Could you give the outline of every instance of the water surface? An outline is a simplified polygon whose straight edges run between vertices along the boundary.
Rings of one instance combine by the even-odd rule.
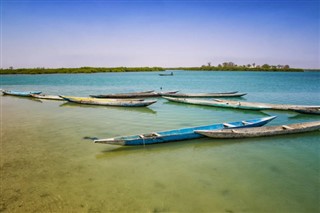
[[[251,111],[188,105],[171,103],[158,97],[157,103],[145,108],[126,108],[91,106],[82,106],[56,101],[37,101],[32,99],[7,96],[1,96],[1,196],[0,211],[7,212],[319,212],[320,182],[319,132],[264,138],[233,140],[202,139],[147,146],[118,148],[114,146],[94,144],[81,138],[85,136],[95,136],[101,138],[135,134],[170,129],[255,118],[272,115],[279,116],[269,125],[275,125],[318,120],[318,116],[298,114],[294,112],[278,111]],[[1,76],[1,88],[17,90],[40,90],[48,94],[58,94],[84,96],[96,94],[150,90],[178,90],[182,92],[215,92],[236,91],[249,93],[237,100],[282,103],[320,105],[320,73],[312,72],[298,73],[174,71],[174,76],[159,77],[156,72],[136,73],[68,74],[38,75],[11,75]]]

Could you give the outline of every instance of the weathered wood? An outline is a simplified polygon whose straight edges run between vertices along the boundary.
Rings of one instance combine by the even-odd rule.
[[[296,110],[294,111],[302,110],[306,110],[319,109],[320,107],[320,105],[316,106],[306,105],[300,105],[282,104],[274,104],[268,103],[250,102],[242,102],[229,100],[215,99],[214,100],[214,101],[227,104],[234,105],[239,105],[249,107],[263,107],[271,109],[280,110]]]
[[[245,95],[248,93],[238,93],[237,91],[235,92],[231,92],[213,93],[180,93],[168,94],[164,94],[164,96],[169,97],[186,98],[206,98],[223,97],[240,97]]]
[[[220,101],[212,100],[199,99],[187,98],[177,98],[164,96],[162,97],[170,101],[182,103],[192,104],[197,105],[201,105],[217,107],[230,108],[242,109],[255,110],[259,110],[270,109],[270,107],[264,106],[254,105],[256,106],[248,106],[239,104],[239,102],[225,103]]]
[[[300,113],[307,114],[313,114],[320,115],[320,108],[314,108],[310,107],[312,108],[293,108],[289,109]]]
[[[308,122],[292,124],[276,126],[255,127],[253,128],[244,128],[235,130],[231,129],[211,130],[199,130],[195,131],[196,133],[201,134],[208,137],[215,138],[246,138],[257,137],[270,136],[290,134],[307,132],[319,130],[320,128],[320,121],[316,121],[312,122]]]
[[[111,106],[133,107],[141,107],[150,105],[157,102],[156,100],[145,100],[125,99],[102,99],[86,97],[82,97],[64,96],[59,96],[62,98],[67,101],[80,104],[96,105]]]
[[[31,94],[32,97],[39,99],[53,100],[57,100],[61,101],[64,100],[64,99],[56,95],[52,95],[38,94]]]
[[[129,93],[110,94],[98,95],[90,95],[91,97],[98,98],[116,98],[120,99],[125,98],[144,98],[155,97],[159,97],[163,95],[167,95],[172,94],[178,92],[178,91],[160,92],[149,91],[147,92]]]

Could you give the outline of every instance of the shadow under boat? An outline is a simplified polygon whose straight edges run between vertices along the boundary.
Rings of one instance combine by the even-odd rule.
[[[79,104],[70,102],[66,102],[58,106],[63,107],[85,108],[89,108],[104,109],[110,109],[122,111],[131,112],[145,113],[156,114],[157,112],[147,107],[127,107],[109,106],[89,105],[83,104]]]
[[[107,145],[107,148],[105,148],[98,154],[96,154],[96,158],[99,159],[104,159],[118,157],[125,155],[146,154],[155,154],[165,152],[175,151],[178,149],[188,149],[192,148],[192,150],[195,146],[203,141],[207,140],[207,138],[199,138],[201,139],[196,139],[180,141],[165,143],[154,144],[150,145],[140,146],[123,146],[111,145]]]

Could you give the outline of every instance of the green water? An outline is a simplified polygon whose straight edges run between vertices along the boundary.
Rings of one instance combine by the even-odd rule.
[[[32,99],[7,96],[1,96],[1,196],[0,211],[7,212],[180,212],[320,212],[320,157],[319,132],[264,138],[233,140],[202,139],[138,147],[125,147],[121,148],[100,144],[94,144],[81,138],[85,136],[95,136],[101,138],[163,130],[261,117],[271,115],[279,116],[268,125],[274,125],[319,120],[319,116],[298,114],[293,112],[267,110],[260,112],[215,108],[172,103],[159,98],[157,103],[146,108],[126,108],[82,106],[56,101],[36,101]],[[169,77],[161,77],[154,73],[120,73],[65,75],[23,75],[1,76],[1,88],[19,90],[41,90],[46,93],[84,96],[94,94],[150,90],[179,90],[183,92],[216,92],[237,90],[249,94],[237,100],[276,103],[307,104],[320,105],[320,73],[208,72],[186,72],[180,71]]]

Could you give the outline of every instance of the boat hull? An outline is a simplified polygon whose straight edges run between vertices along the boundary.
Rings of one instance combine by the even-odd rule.
[[[252,119],[244,121],[233,122],[208,125],[204,126],[192,127],[180,129],[150,133],[138,135],[120,137],[104,139],[98,139],[93,141],[96,143],[110,144],[117,145],[128,146],[141,145],[145,145],[161,143],[194,139],[200,138],[204,136],[195,132],[197,130],[214,130],[228,128],[234,128],[255,127],[262,126],[266,124],[272,120],[276,118],[276,116],[271,116],[263,118],[256,119]]]
[[[246,138],[261,137],[281,135],[300,133],[306,132],[315,131],[320,129],[320,121],[315,121],[317,122],[308,122],[295,124],[278,126],[258,127],[253,128],[233,129],[228,129],[212,131],[202,130],[196,130],[195,132],[211,138],[229,139],[236,138]]]
[[[54,95],[46,95],[36,94],[32,94],[30,95],[34,98],[40,99],[51,100],[56,100],[63,101],[64,99],[58,96]]]
[[[261,110],[270,109],[270,107],[264,106],[248,106],[240,104],[238,103],[240,102],[234,102],[239,104],[230,104],[227,102],[220,102],[213,100],[194,99],[179,98],[175,98],[171,97],[163,96],[163,98],[167,99],[167,100],[175,102],[191,104],[196,105],[200,105],[217,107],[230,108],[240,109],[253,110]]]
[[[320,115],[320,108],[302,108],[304,109],[300,108],[292,108],[294,109],[289,109],[294,111],[297,112],[304,114],[311,114]]]
[[[320,107],[320,106],[316,106],[300,105],[281,104],[260,103],[256,102],[242,102],[229,100],[215,99],[215,101],[222,103],[237,104],[241,104],[239,105],[250,107],[254,107],[258,106],[265,107],[270,109],[279,110],[300,110],[315,109],[319,109]]]
[[[158,102],[155,100],[118,100],[102,99],[92,98],[80,97],[62,96],[58,96],[60,97],[67,101],[79,104],[93,105],[108,106],[130,107],[143,107],[148,106],[152,104]]]
[[[16,91],[2,90],[3,95],[21,96],[24,97],[31,97],[32,94],[39,94],[42,92],[40,91],[29,91],[25,92],[21,91]]]
[[[169,97],[186,98],[207,98],[224,97],[241,97],[247,94],[247,93],[228,92],[227,92],[223,93],[189,93],[183,94],[184,93],[167,94],[163,95]]]
[[[116,98],[120,99],[131,98],[146,98],[155,97],[159,97],[163,95],[169,95],[177,92],[179,91],[172,91],[170,92],[158,92],[140,93],[126,93],[114,94],[96,95],[90,95],[90,97],[99,98]]]

